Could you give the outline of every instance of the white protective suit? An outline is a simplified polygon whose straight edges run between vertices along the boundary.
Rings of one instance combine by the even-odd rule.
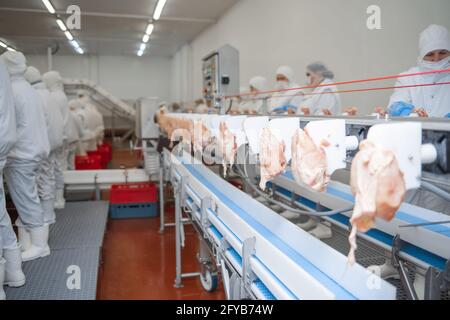
[[[70,115],[69,111],[67,98],[64,92],[63,82],[59,73],[55,71],[50,71],[43,75],[43,79],[48,89],[53,100],[57,102],[59,108],[62,114],[64,127],[63,146],[55,151],[56,156],[57,166],[55,171],[56,187],[56,194],[55,209],[63,209],[65,205],[64,192],[64,184],[63,171],[68,170],[68,154],[71,146],[78,138],[73,134],[77,132],[74,128],[73,123],[70,119]]]
[[[90,131],[87,127],[86,121],[86,117],[83,106],[81,100],[78,98],[69,101],[69,109],[75,121],[77,130],[80,138],[79,144],[78,142],[77,146],[76,155],[81,156],[86,156],[86,151],[88,147],[90,142],[94,139],[95,135],[94,133]],[[69,167],[70,170],[74,170],[73,169]]]
[[[430,117],[444,117],[450,113],[450,85],[438,85],[436,86],[403,88],[395,89],[394,94],[390,97],[389,108],[396,102],[405,102],[412,105],[417,108],[421,108],[425,109]],[[434,70],[450,69],[450,56],[437,63],[431,63],[423,60],[426,55],[431,52],[437,50],[446,50],[450,51],[450,38],[448,30],[444,27],[435,25],[431,25],[421,33],[419,44],[419,51],[418,66],[411,68],[403,74],[426,72]],[[440,82],[450,82],[450,72],[437,74],[423,75],[399,78],[395,86],[407,86]]]
[[[94,139],[89,142],[88,149],[90,151],[97,151],[97,146],[102,144],[104,136],[104,123],[102,114],[98,110],[89,96],[87,92],[82,91],[78,93],[79,99],[82,105],[83,111],[88,129],[93,133]]]
[[[8,155],[5,170],[5,177],[8,185],[8,189],[18,212],[19,216],[16,225],[29,231],[29,247],[22,254],[22,260],[27,261],[51,254],[48,245],[48,227],[44,226],[44,217],[38,194],[37,181],[37,171],[42,160],[48,157],[50,149],[46,127],[44,107],[41,99],[37,93],[25,79],[24,74],[26,70],[26,60],[21,52],[6,52],[2,56],[9,72],[13,91],[17,125],[17,141],[13,148]]]
[[[440,85],[442,86],[419,87],[411,88],[397,89],[391,97],[389,107],[396,102],[405,102],[413,105],[418,108],[424,108],[430,117],[443,117],[450,113],[450,85]],[[419,44],[419,61],[418,66],[407,71],[407,73],[413,73],[450,68],[450,57],[443,60],[435,65],[427,63],[423,59],[428,53],[437,50],[446,50],[450,51],[450,38],[448,30],[444,27],[435,25],[431,25],[421,33]],[[406,202],[432,210],[450,215],[450,206],[446,200],[426,190],[420,189],[407,192]],[[440,73],[442,74],[424,75],[411,77],[399,78],[396,85],[399,86],[431,83],[436,82],[450,82],[450,73]],[[450,175],[444,175],[438,179],[449,182]]]
[[[268,90],[268,82],[266,78],[260,76],[256,76],[251,79],[249,84],[252,89],[253,87],[256,91],[254,95],[249,95],[242,97],[243,100],[241,104],[240,108],[244,113],[255,114],[267,114],[267,108],[267,95],[261,94],[256,94],[259,92],[263,92]]]
[[[16,118],[14,106],[14,100],[8,72],[2,59],[0,57],[0,241],[2,244],[0,247],[0,259],[2,258],[2,249],[13,249],[17,248],[17,239],[13,229],[11,221],[6,209],[5,196],[3,186],[3,171],[8,154],[13,147],[17,137],[16,134]]]
[[[25,74],[25,78],[33,87],[37,92],[41,98],[43,103],[47,122],[47,130],[50,146],[50,153],[48,157],[41,162],[38,173],[37,179],[39,196],[44,213],[44,223],[49,225],[55,223],[56,219],[54,208],[56,190],[55,171],[57,166],[56,155],[56,151],[63,146],[63,137],[64,131],[62,114],[57,102],[51,95],[49,91],[43,82],[42,77],[38,69],[29,66]]]
[[[303,107],[309,108],[311,115],[322,115],[322,109],[329,109],[333,115],[339,115],[341,111],[341,100],[339,94],[321,94],[327,92],[335,92],[338,90],[336,86],[332,85],[330,86],[324,86],[318,87],[313,90],[312,95],[306,95],[306,99],[301,103],[301,109],[300,107],[297,113],[300,114]],[[323,85],[334,83],[331,79],[324,79],[320,84]]]
[[[290,90],[276,93],[271,97],[270,102],[269,112],[275,113],[280,109],[287,109],[288,107],[292,107],[298,110],[304,98],[302,90]],[[276,89],[279,90],[283,90],[297,88],[300,86],[294,82],[294,72],[292,68],[287,66],[282,66],[277,69],[276,74],[285,76],[289,81],[286,83],[278,83]]]

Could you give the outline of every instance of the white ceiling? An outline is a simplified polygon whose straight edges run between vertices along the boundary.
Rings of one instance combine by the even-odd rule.
[[[87,54],[116,55],[135,55],[139,46],[147,24],[152,15],[157,0],[50,0],[64,21],[68,16],[65,12],[68,6],[74,4],[81,8],[81,30],[71,30],[73,34]],[[62,55],[76,54],[57,25],[54,16],[48,13],[41,0],[0,0],[0,39],[15,47],[26,54],[46,54],[49,45],[60,48],[57,54]],[[240,0],[168,0],[161,19],[155,23],[155,29],[151,37],[150,46],[146,51],[145,55],[164,56],[171,56],[182,46],[192,40],[205,29],[212,24],[232,6]]]

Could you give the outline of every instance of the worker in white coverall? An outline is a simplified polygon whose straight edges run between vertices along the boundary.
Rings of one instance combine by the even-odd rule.
[[[244,93],[248,94],[242,97],[242,102],[240,106],[241,111],[246,114],[267,114],[267,94],[260,94],[260,93],[268,90],[268,83],[267,79],[261,76],[256,76],[251,79],[249,84],[250,94],[247,92]]]
[[[448,117],[450,113],[450,85],[438,85],[437,86],[401,88],[396,89],[389,102],[389,113],[393,116],[408,116],[411,112],[423,117]],[[406,74],[448,69],[450,68],[450,38],[448,30],[444,27],[432,24],[421,33],[419,43],[419,49],[418,66],[411,68]],[[450,215],[450,204],[446,200],[431,192],[422,189],[407,191],[405,202],[438,212]],[[398,80],[396,86],[413,86],[419,84],[424,84],[442,82],[450,82],[450,73],[441,73],[400,78]],[[393,267],[388,259],[382,266],[370,266],[369,269],[380,274],[384,278],[399,277],[397,270]],[[446,191],[450,192],[448,187],[449,175],[432,176],[434,183]],[[416,274],[414,285],[420,299],[424,297],[424,277]],[[422,177],[427,178],[428,174],[424,172]]]
[[[398,88],[390,98],[389,107],[389,111],[391,115],[396,116],[401,115],[406,116],[413,111],[424,117],[450,117],[450,85],[437,85],[434,86]],[[436,25],[431,25],[421,33],[419,43],[419,50],[418,65],[405,72],[407,74],[411,74],[432,71],[450,69],[450,37],[449,32],[445,27]],[[450,72],[404,77],[398,79],[396,86],[410,86],[427,84],[445,82],[450,82]]]
[[[44,215],[38,194],[37,181],[37,174],[41,161],[48,157],[50,149],[46,127],[44,107],[41,99],[37,93],[25,79],[24,75],[26,70],[26,59],[22,53],[9,51],[3,54],[2,56],[9,72],[13,92],[17,126],[17,141],[8,155],[4,171],[8,189],[19,215],[16,225],[25,228],[30,232],[31,244],[27,251],[22,252],[22,261],[28,261],[49,255],[50,251],[48,244],[48,226],[44,226]]]
[[[304,98],[302,89],[296,90],[299,86],[294,80],[294,72],[292,68],[288,66],[282,66],[277,69],[276,74],[276,90],[281,90],[271,96],[270,103],[269,112],[273,114],[280,114],[286,113],[295,114],[300,106]]]
[[[334,77],[334,73],[327,68],[322,62],[316,62],[307,66],[306,76],[308,80],[308,85],[312,87],[312,92],[310,95],[306,95],[305,101],[302,101],[301,108],[298,109],[298,114],[311,115],[339,115],[341,112],[341,101],[339,93],[332,93],[337,91],[337,86],[332,85]]]
[[[37,178],[38,188],[38,192],[42,208],[44,212],[44,225],[48,226],[56,222],[56,217],[54,209],[55,196],[56,192],[55,169],[57,165],[56,156],[56,151],[62,147],[63,143],[63,119],[61,111],[56,100],[50,94],[45,84],[43,83],[41,73],[35,67],[29,66],[25,74],[26,79],[38,93],[42,100],[46,117],[47,131],[50,147],[50,155],[42,161],[39,168]],[[19,240],[22,246],[22,251],[26,251],[31,246],[29,235],[25,228],[19,227]]]
[[[58,72],[54,71],[50,71],[43,75],[43,79],[49,91],[52,98],[58,105],[61,111],[63,118],[64,129],[63,140],[63,146],[55,151],[57,163],[58,164],[55,171],[56,187],[56,192],[55,209],[62,209],[65,207],[64,188],[64,181],[63,172],[68,169],[68,155],[71,145],[75,142],[72,140],[77,140],[74,134],[76,131],[73,121],[71,121],[68,105],[68,101],[64,91],[62,78]]]
[[[85,134],[83,125],[83,121],[82,117],[78,114],[78,110],[81,109],[81,103],[78,98],[73,100],[69,101],[69,110],[74,120],[79,138],[79,140],[76,145],[75,153],[73,154],[69,153],[69,157],[68,170],[75,170],[75,156],[85,156],[87,155],[85,146],[83,142],[85,138]]]
[[[11,220],[6,210],[6,206],[5,195],[3,187],[3,169],[7,160],[7,156],[14,145],[17,137],[16,132],[16,119],[13,94],[8,72],[2,58],[0,58],[0,300],[4,300],[6,297],[3,289],[3,285],[17,287],[25,284],[25,276],[22,271],[22,265],[21,252],[17,242],[17,239],[13,229]]]
[[[94,133],[96,138],[95,145],[95,150],[99,146],[103,144],[104,136],[104,123],[103,116],[98,110],[87,91],[80,90],[78,93],[78,96],[82,104],[89,112],[90,121],[92,121],[92,129]]]
[[[79,155],[86,155],[86,151],[95,151],[92,150],[95,145],[96,136],[94,131],[91,130],[88,122],[90,118],[90,112],[82,102],[80,98],[76,98],[69,102],[69,109],[76,121],[77,125],[80,135],[80,142],[77,153]]]

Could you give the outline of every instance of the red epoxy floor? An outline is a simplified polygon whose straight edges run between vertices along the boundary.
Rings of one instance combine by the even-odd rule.
[[[156,299],[161,300],[170,299],[199,300],[225,299],[221,285],[215,293],[207,293],[203,289],[198,278],[183,279],[184,288],[174,289],[175,271],[175,248],[174,227],[167,228],[164,234],[159,234],[159,217],[148,219],[109,220],[104,242],[102,258],[103,262],[100,270],[97,294],[97,298],[101,300],[133,299],[138,300]],[[196,272],[199,268],[196,257],[198,246],[198,241],[196,233],[191,226],[186,226],[186,247],[182,250],[183,272]],[[125,164],[129,169],[135,161],[134,155],[127,151],[119,150],[114,152],[113,168]],[[173,207],[168,203],[166,220],[173,221]]]

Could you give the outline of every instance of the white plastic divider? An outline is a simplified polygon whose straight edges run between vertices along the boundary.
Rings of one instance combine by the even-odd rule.
[[[237,148],[246,143],[247,141],[243,126],[243,123],[247,117],[248,116],[233,116],[235,117],[230,117],[225,120],[228,129],[235,135],[236,139]]]
[[[346,168],[346,161],[347,141],[349,140],[346,136],[346,125],[345,120],[336,119],[338,120],[331,120],[313,121],[308,123],[305,128],[308,132],[309,135],[316,145],[321,145],[322,141],[326,141],[330,144],[323,148],[325,152],[327,160],[327,171],[330,176],[335,170]],[[358,142],[356,138],[356,147],[354,143],[350,146],[358,148]]]
[[[291,161],[292,155],[292,139],[295,133],[300,127],[300,123],[299,119],[294,117],[295,118],[284,118],[274,119],[269,122],[268,127],[276,138],[277,138],[279,142],[285,142],[285,157],[287,162]]]
[[[263,129],[268,125],[269,121],[269,117],[265,116],[266,117],[249,117],[244,121],[243,125],[245,133],[246,134],[249,146],[253,154],[259,154],[259,138]]]
[[[419,188],[421,184],[420,179],[422,172],[422,157],[421,153],[422,139],[422,125],[419,123],[395,123],[381,124],[371,127],[368,133],[368,140],[384,147],[394,152],[400,168],[404,175],[405,184],[407,190]]]

